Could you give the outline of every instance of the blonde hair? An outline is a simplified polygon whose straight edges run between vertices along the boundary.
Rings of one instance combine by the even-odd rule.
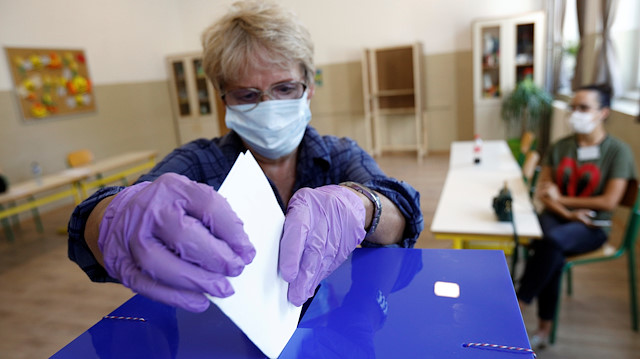
[[[304,81],[309,85],[313,83],[315,71],[313,61],[313,46],[309,32],[300,22],[294,14],[278,5],[267,1],[240,1],[233,4],[229,13],[207,28],[202,34],[203,54],[203,69],[217,90],[222,92],[226,84],[239,80],[253,64],[260,63],[276,66],[281,69],[289,69],[297,63],[304,77]]]

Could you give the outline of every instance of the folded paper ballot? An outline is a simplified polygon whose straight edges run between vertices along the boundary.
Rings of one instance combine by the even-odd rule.
[[[271,358],[277,358],[284,348],[296,329],[301,310],[289,302],[287,298],[288,283],[281,278],[278,271],[279,245],[284,223],[284,216],[270,185],[266,177],[251,153],[247,150],[246,154],[241,153],[218,192],[227,199],[232,208],[243,222],[245,231],[256,250],[256,255],[252,263],[246,266],[240,276],[228,278],[236,293],[227,298],[218,298],[207,295],[247,336],[264,354]]]

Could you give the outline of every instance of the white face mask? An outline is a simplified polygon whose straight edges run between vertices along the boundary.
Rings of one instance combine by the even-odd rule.
[[[572,127],[573,131],[579,134],[588,134],[592,132],[595,128],[597,124],[594,120],[594,116],[590,113],[581,112],[577,111],[574,111],[569,118],[569,123]]]
[[[260,102],[257,107],[247,112],[241,111],[253,107],[253,104],[248,104],[228,106],[225,119],[227,127],[233,130],[257,153],[270,159],[280,158],[294,151],[300,143],[304,135],[306,127],[312,118],[306,93],[300,99],[292,100],[272,100]]]

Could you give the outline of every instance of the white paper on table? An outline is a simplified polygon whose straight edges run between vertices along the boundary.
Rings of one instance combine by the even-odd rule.
[[[234,211],[244,223],[244,229],[256,250],[256,255],[252,263],[246,266],[240,276],[228,278],[235,292],[232,296],[225,298],[209,297],[247,336],[264,354],[271,358],[278,357],[295,331],[301,311],[301,307],[296,307],[287,300],[288,283],[281,278],[278,271],[279,245],[284,223],[284,216],[266,176],[248,150],[246,154],[241,153],[218,191],[223,196],[227,199]]]

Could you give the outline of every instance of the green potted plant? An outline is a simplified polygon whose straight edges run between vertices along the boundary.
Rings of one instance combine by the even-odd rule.
[[[526,78],[517,85],[515,90],[506,96],[502,104],[501,115],[508,125],[509,135],[517,137],[508,140],[509,145],[516,158],[520,158],[520,139],[526,132],[531,131],[535,134],[537,138],[541,139],[541,128],[547,121],[551,114],[553,97],[549,92],[538,86],[529,78]]]

